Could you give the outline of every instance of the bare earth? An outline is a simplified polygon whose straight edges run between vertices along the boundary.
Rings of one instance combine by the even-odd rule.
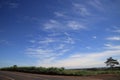
[[[47,75],[33,74],[28,73],[14,72],[4,71],[0,71],[0,80],[120,80],[120,75],[106,74],[102,75],[90,76],[55,76]]]

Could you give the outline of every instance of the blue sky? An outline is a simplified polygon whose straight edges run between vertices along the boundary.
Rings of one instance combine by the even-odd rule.
[[[13,65],[15,64],[21,66],[40,66],[49,67],[53,66],[55,67],[76,68],[99,67],[101,67],[105,66],[104,62],[108,57],[112,57],[120,61],[120,5],[120,1],[118,0],[0,0],[0,67],[4,67]]]

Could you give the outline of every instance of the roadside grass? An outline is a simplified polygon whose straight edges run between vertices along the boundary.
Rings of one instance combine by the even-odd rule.
[[[10,71],[24,72],[31,73],[43,74],[54,75],[58,75],[73,76],[89,76],[103,74],[115,74],[120,75],[120,68],[115,69],[111,69],[107,68],[106,70],[106,68],[100,69],[102,68],[98,69],[100,68],[91,69],[87,70],[89,69],[64,69],[63,67],[61,68],[51,67],[47,68],[43,67],[33,67],[35,66],[29,67],[21,67],[13,66],[11,67],[1,68],[1,70]]]
[[[120,75],[120,70],[98,70],[94,71],[88,70],[65,70],[64,73],[66,75],[79,76],[89,76],[103,74],[116,74]]]

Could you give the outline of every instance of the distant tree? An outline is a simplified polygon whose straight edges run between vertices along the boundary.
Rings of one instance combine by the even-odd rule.
[[[111,67],[112,69],[115,65],[119,65],[119,62],[111,57],[109,57],[105,63],[106,65]]]
[[[17,67],[17,65],[13,65],[13,68],[16,69]]]

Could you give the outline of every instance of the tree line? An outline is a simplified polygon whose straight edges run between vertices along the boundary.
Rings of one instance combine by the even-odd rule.
[[[12,71],[24,72],[33,73],[45,74],[49,74],[54,75],[54,74],[58,75],[63,74],[64,68],[63,67],[59,68],[55,67],[51,67],[47,68],[43,67],[33,67],[35,66],[27,67],[19,67],[16,65],[12,65],[14,66],[2,68],[1,70]]]

